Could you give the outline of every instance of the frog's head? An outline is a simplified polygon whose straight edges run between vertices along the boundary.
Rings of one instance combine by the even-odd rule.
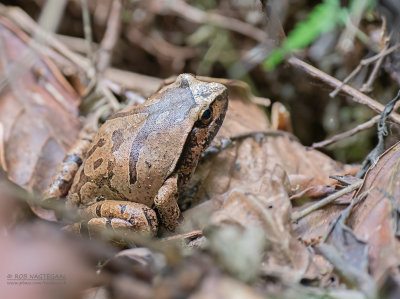
[[[189,74],[182,74],[177,79],[175,83],[180,85],[181,88],[189,88],[194,99],[196,108],[191,110],[190,117],[193,121],[193,127],[187,138],[182,154],[178,163],[178,168],[180,173],[185,173],[182,184],[186,183],[197,164],[198,160],[200,156],[210,144],[221,126],[225,116],[228,106],[228,93],[227,89],[224,85],[214,82],[207,82],[201,81]]]

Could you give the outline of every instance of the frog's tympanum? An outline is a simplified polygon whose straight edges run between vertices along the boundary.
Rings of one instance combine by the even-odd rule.
[[[157,215],[162,225],[169,230],[175,230],[180,213],[177,201],[179,191],[188,181],[193,173],[202,152],[207,148],[221,126],[227,109],[228,99],[226,87],[218,83],[203,82],[188,74],[181,74],[172,85],[163,88],[141,105],[127,108],[115,114],[102,125],[94,137],[82,164],[76,174],[67,197],[67,203],[79,207],[83,217],[88,221],[88,227],[130,228],[137,231],[156,232],[158,224]]]

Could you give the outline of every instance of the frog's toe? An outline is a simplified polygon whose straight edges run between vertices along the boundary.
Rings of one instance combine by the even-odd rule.
[[[133,225],[129,222],[122,219],[116,218],[110,218],[103,217],[99,218],[94,218],[90,219],[87,223],[87,228],[90,236],[92,237],[100,234],[106,230],[107,229],[111,229],[115,231],[116,232],[122,232],[127,229],[130,230],[133,228]]]
[[[81,213],[83,217],[88,220],[88,229],[91,230],[110,228],[116,231],[131,231],[155,234],[158,228],[158,220],[155,211],[142,204],[124,201],[105,200],[105,201],[98,202],[82,210]]]

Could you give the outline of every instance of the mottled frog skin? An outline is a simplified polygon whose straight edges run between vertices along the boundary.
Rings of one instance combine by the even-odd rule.
[[[67,198],[68,204],[78,206],[82,212],[82,216],[88,220],[89,227],[110,226],[115,229],[120,228],[128,228],[140,231],[157,231],[158,217],[165,228],[173,231],[177,225],[180,212],[177,203],[178,193],[191,177],[201,154],[209,145],[221,126],[227,109],[228,101],[227,89],[223,84],[203,82],[188,74],[181,74],[174,83],[163,88],[141,105],[127,108],[115,114],[102,125],[94,137],[85,158],[75,176]]]

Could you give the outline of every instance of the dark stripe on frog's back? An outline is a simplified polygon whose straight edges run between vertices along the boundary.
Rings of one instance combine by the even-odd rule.
[[[130,184],[134,184],[137,179],[136,166],[141,149],[145,145],[147,137],[153,132],[159,132],[168,131],[168,128],[181,125],[183,122],[176,123],[175,120],[178,119],[184,120],[188,118],[191,109],[197,105],[191,92],[190,88],[180,88],[176,87],[166,90],[161,94],[154,95],[161,98],[157,101],[152,98],[148,100],[154,103],[147,106],[145,105],[133,108],[132,110],[115,114],[111,119],[120,118],[129,116],[133,113],[146,113],[148,117],[138,133],[133,140],[130,152],[129,165],[129,172]],[[169,112],[169,113],[160,124],[157,124],[158,117],[165,112]],[[187,136],[183,136],[182,147]]]
[[[104,138],[100,138],[97,142],[97,143],[92,146],[92,148],[90,148],[86,155],[86,157],[90,157],[94,152],[97,148],[102,147],[106,144],[106,142]]]

